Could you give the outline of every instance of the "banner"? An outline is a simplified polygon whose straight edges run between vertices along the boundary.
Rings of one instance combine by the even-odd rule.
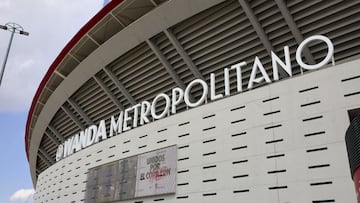
[[[138,156],[138,160],[137,177],[136,186],[135,197],[138,197],[154,195],[170,193],[175,192],[175,180],[176,160],[177,160],[176,153],[176,146],[172,147],[163,149],[144,154]]]
[[[89,203],[96,202],[105,202],[131,199],[141,197],[156,195],[175,193],[176,189],[177,151],[177,146],[171,146],[166,148],[161,149],[123,159],[89,169],[87,180],[85,198],[85,202]]]

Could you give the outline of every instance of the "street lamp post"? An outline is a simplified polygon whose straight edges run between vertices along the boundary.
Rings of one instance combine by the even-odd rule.
[[[22,27],[22,26],[19,25],[15,23],[7,23],[4,25],[0,25],[0,29],[7,30],[11,32],[11,35],[8,47],[6,53],[5,57],[0,74],[0,87],[1,85],[2,79],[4,74],[5,68],[7,61],[11,46],[13,39],[15,33],[27,36],[29,35],[29,33],[24,31]]]

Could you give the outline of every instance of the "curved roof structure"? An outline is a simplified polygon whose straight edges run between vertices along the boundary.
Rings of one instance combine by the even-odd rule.
[[[161,0],[113,0],[107,5],[84,26],[65,47],[49,68],[34,97],[28,116],[25,135],[25,146],[33,180],[36,183],[36,176],[54,163],[57,146],[69,137],[102,119],[107,119],[113,114],[142,101],[150,99],[161,92],[168,92],[175,86],[183,87],[195,78],[202,78],[209,82],[209,73],[219,73],[226,67],[240,61],[252,62],[254,56],[258,56],[270,73],[271,62],[270,52],[274,51],[283,57],[283,47],[289,45],[294,74],[300,73],[300,68],[294,63],[296,47],[303,39],[314,34],[328,35],[336,47],[334,57],[337,63],[359,56],[360,50],[359,25],[360,27],[360,1],[320,1],[276,0],[272,1],[258,0],[251,1],[243,0],[226,1],[222,0],[175,0],[171,1]],[[326,53],[326,46],[318,43],[313,44],[304,51],[304,58],[309,64],[321,61]],[[242,69],[243,78],[249,78],[251,66]],[[200,91],[192,92],[194,98],[199,97]],[[232,83],[236,83],[235,74],[230,77]],[[220,76],[218,87],[222,87]]]
[[[29,160],[28,144],[29,138],[29,134],[31,119],[33,118],[34,112],[35,109],[38,104],[40,98],[45,90],[47,85],[51,85],[49,81],[53,74],[57,74],[56,70],[59,66],[59,65],[74,47],[89,31],[95,25],[107,14],[116,6],[123,1],[114,1],[105,7],[90,20],[87,24],[82,27],[79,31],[68,43],[63,49],[51,65],[46,73],[37,90],[34,96],[30,109],[28,113],[28,117],[26,125],[25,138],[25,147],[27,158]]]

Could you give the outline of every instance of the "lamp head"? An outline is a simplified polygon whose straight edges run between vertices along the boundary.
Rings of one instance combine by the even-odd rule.
[[[23,31],[19,31],[19,34],[27,36],[29,35],[29,32]]]
[[[8,29],[7,26],[1,25],[0,24],[0,29],[7,30]]]

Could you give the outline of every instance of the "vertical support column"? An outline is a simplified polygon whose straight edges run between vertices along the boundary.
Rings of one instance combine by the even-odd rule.
[[[52,165],[51,164],[49,160],[40,152],[39,154],[38,152],[38,157],[45,162],[48,167]]]
[[[185,51],[178,40],[172,32],[172,31],[168,29],[164,31],[165,34],[168,38],[179,54],[190,70],[196,78],[204,80],[204,77],[203,77],[198,69],[191,59]]]
[[[54,164],[55,162],[46,151],[41,148],[39,148],[39,152],[49,161],[50,165]]]
[[[57,145],[60,145],[60,142],[54,137],[50,135],[49,134],[49,133],[45,130],[44,134],[50,139]]]
[[[147,43],[152,50],[155,54],[159,60],[163,65],[171,77],[180,88],[185,89],[185,86],[183,82],[177,74],[173,69],[171,66],[171,65],[165,57],[161,52],[159,48],[150,40],[146,40]]]
[[[63,106],[61,106],[61,109],[75,122],[83,131],[85,128],[85,127],[79,119],[67,108]]]
[[[271,51],[274,50],[274,49],[269,39],[256,16],[254,12],[249,4],[248,0],[238,0],[242,8],[249,20],[256,32],[260,40],[264,46],[270,57],[271,55]],[[287,74],[283,69],[279,69],[279,72],[282,77],[286,77],[288,75]]]
[[[117,99],[106,86],[104,82],[102,81],[101,80],[101,79],[96,76],[93,77],[93,78],[103,90],[113,102],[119,109],[123,111],[124,109],[121,103]]]
[[[70,98],[69,97],[68,102],[72,107],[73,108],[77,111],[77,114],[78,112],[80,116],[85,120],[88,125],[92,125],[93,124],[91,120],[80,107],[75,101]]]
[[[53,134],[59,139],[62,141],[60,142],[64,142],[65,140],[65,138],[61,135],[60,134],[53,126],[49,125],[48,126],[48,127]]]
[[[285,20],[290,30],[294,36],[298,44],[300,44],[304,39],[304,38],[296,24],[295,21],[289,11],[284,0],[275,0],[276,3],[279,8],[281,13]],[[304,50],[304,55],[308,63],[315,64],[315,61],[308,47],[305,47]]]
[[[111,70],[108,69],[110,68],[105,67],[103,70],[109,77],[112,81],[122,93],[127,99],[128,100],[130,104],[135,105],[137,103],[136,101],[127,90],[125,87],[119,80]]]

